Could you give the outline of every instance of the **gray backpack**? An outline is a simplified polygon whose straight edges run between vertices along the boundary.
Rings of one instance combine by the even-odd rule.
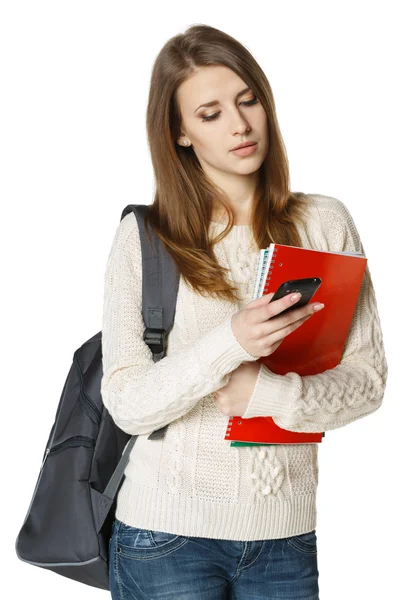
[[[131,436],[117,427],[102,402],[100,387],[103,372],[102,363],[101,330],[78,348],[74,353],[72,363],[63,388],[29,508],[15,545],[17,555],[23,561],[97,588],[109,590],[108,553],[115,512],[115,497],[121,485],[130,452],[139,436]],[[131,210],[135,213],[140,231],[142,258],[142,315],[146,327],[143,338],[152,351],[155,363],[165,356],[167,338],[174,321],[179,275],[175,263],[149,225],[150,245],[144,227],[148,207],[144,205],[127,205],[121,214],[121,221]],[[168,425],[148,435],[149,439],[160,440]]]

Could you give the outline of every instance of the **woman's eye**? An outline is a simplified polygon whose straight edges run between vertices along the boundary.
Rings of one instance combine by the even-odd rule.
[[[215,113],[214,115],[208,116],[202,116],[204,117],[200,120],[203,121],[201,122],[214,120],[219,117],[219,113]],[[255,95],[254,98],[252,100],[248,101],[244,101],[240,104],[242,104],[246,106],[251,106],[257,103],[258,101],[257,97]]]

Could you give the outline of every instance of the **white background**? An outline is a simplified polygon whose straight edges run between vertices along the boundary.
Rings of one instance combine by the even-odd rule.
[[[395,16],[396,2],[260,1],[221,4],[204,0],[195,7],[186,2],[149,3],[86,1],[10,1],[1,3],[0,24],[1,93],[0,97],[2,314],[2,433],[3,499],[2,588],[12,586],[7,598],[76,599],[106,598],[109,594],[19,561],[13,547],[28,508],[61,392],[75,349],[101,329],[104,269],[123,207],[130,203],[152,203],[153,177],[145,130],[145,114],[151,67],[165,41],[196,22],[220,28],[245,44],[263,68],[271,84],[290,163],[292,189],[338,197],[349,207],[363,242],[376,293],[389,366],[389,378],[382,407],[374,414],[328,434],[320,448],[317,529],[321,600],[392,599],[398,596],[399,523],[398,512],[399,447],[397,441],[399,422],[398,393],[398,270],[395,246],[399,239],[398,208],[399,131],[398,32]]]

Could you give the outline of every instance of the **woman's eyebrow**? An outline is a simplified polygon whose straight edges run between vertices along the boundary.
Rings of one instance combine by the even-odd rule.
[[[219,101],[218,100],[214,100],[207,103],[201,105],[197,107],[193,114],[195,114],[199,108],[203,107],[207,107],[215,105],[219,103]],[[236,99],[247,92],[251,89],[250,87],[246,87],[245,89],[241,91],[237,94],[235,99]]]

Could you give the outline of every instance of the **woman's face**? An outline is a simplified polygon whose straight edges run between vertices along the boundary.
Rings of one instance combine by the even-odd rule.
[[[195,74],[181,84],[177,90],[177,97],[182,119],[182,136],[176,141],[185,148],[184,140],[189,141],[204,171],[212,175],[219,171],[227,174],[246,175],[256,172],[265,160],[268,149],[268,137],[267,116],[260,102],[250,89],[237,96],[241,92],[247,88],[246,83],[230,69],[221,65],[197,68]],[[253,140],[257,143],[255,152],[245,157],[236,156],[231,150],[240,143]],[[218,101],[212,106],[200,106],[213,101]]]

